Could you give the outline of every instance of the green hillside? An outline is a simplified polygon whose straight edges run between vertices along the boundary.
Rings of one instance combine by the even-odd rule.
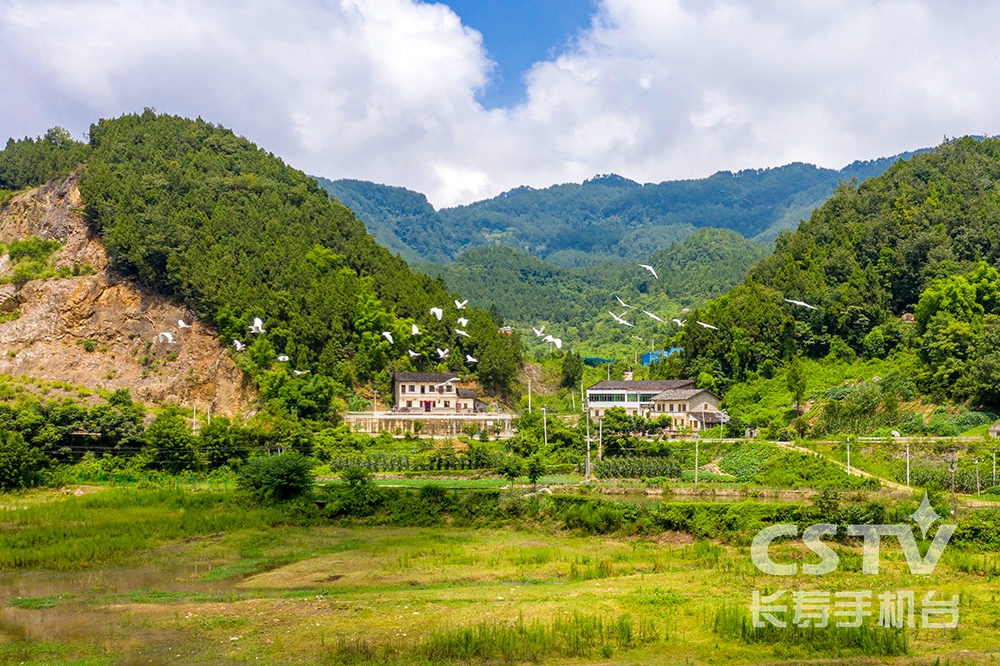
[[[796,353],[815,358],[882,358],[897,351],[917,354],[916,378],[919,389],[941,399],[972,402],[989,408],[999,407],[1000,359],[995,352],[1000,335],[1000,277],[995,268],[1000,260],[1000,140],[966,137],[892,166],[886,173],[857,185],[845,184],[795,232],[779,236],[774,254],[757,265],[742,285],[691,315],[719,327],[719,331],[687,327],[682,336],[690,372],[737,379]],[[814,310],[786,302],[785,298],[804,301],[818,308]],[[914,313],[914,323],[903,322],[903,314]]]
[[[468,205],[434,211],[423,195],[401,188],[354,180],[316,180],[332,195],[356,211],[377,240],[407,259],[445,263],[456,258],[464,251],[486,245],[502,244],[564,267],[585,266],[604,262],[643,260],[659,250],[678,242],[701,227],[725,228],[761,242],[771,242],[782,229],[792,229],[828,197],[840,181],[861,180],[880,173],[897,160],[910,157],[911,152],[897,157],[854,163],[838,171],[800,163],[774,168],[717,173],[709,178],[642,185],[617,175],[598,176],[581,184],[563,184],[541,189],[518,187],[493,198]]]

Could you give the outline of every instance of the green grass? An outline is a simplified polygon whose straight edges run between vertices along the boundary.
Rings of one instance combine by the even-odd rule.
[[[54,595],[38,597],[15,597],[10,599],[8,606],[17,608],[35,610],[53,608],[65,599],[69,599],[75,596],[71,594],[61,594],[59,595]]]

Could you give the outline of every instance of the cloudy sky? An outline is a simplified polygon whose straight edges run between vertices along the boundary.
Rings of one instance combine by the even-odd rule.
[[[234,2],[179,0],[0,0],[0,135],[37,136],[53,125],[65,126],[79,139],[96,119],[151,108],[223,124],[313,175],[370,180],[420,190],[438,207],[478,200],[522,184],[541,187],[613,172],[644,182],[703,177],[719,170],[768,167],[799,160],[831,167],[937,144],[946,136],[1000,133],[1000,3],[978,2],[787,0],[459,0],[437,5],[414,0],[245,0]]]

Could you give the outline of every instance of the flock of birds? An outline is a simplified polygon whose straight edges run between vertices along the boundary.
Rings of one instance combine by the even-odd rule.
[[[653,313],[625,303],[620,296],[614,295],[618,302],[625,310],[616,315],[612,310],[607,311],[618,324],[633,328],[636,326],[624,318],[629,310],[636,310],[663,324],[663,319]],[[539,328],[531,327],[536,337],[544,337],[543,341],[553,345],[558,349],[562,348],[562,339],[546,334],[544,325]],[[453,329],[456,335],[468,338],[473,337],[465,330],[469,321],[467,317],[459,316],[455,321],[461,328]],[[255,317],[249,331],[251,335],[266,333],[261,317]],[[159,343],[176,344],[173,333],[162,332],[156,337]],[[802,300],[783,298],[784,301],[797,306],[813,310],[820,309]],[[450,349],[435,347],[438,359],[443,362],[450,357]],[[444,316],[444,310],[439,307],[432,307],[428,312],[441,322]],[[233,346],[238,353],[247,347],[240,339],[233,339]],[[454,300],[456,310],[463,310],[467,308],[468,300],[460,301]],[[717,326],[697,320],[696,324],[709,330],[719,330]],[[391,331],[382,331],[381,335],[392,345],[395,341]],[[656,280],[659,276],[651,265],[637,264],[642,268],[648,270]],[[423,334],[414,322],[411,326],[411,336],[417,336]],[[424,355],[411,349],[407,349],[408,356],[412,359]],[[681,328],[688,322],[674,317],[671,321]],[[478,359],[466,353],[466,363],[473,364],[478,363]],[[178,329],[192,328],[182,319],[178,319]],[[289,355],[278,355],[277,361],[286,363],[290,361]],[[310,371],[293,369],[296,375],[306,374]],[[640,341],[643,339],[633,335],[632,337]]]

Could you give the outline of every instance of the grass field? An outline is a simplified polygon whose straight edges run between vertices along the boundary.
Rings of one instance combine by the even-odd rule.
[[[686,533],[664,532],[646,536],[587,536],[547,523],[498,528],[295,525],[295,518],[267,509],[237,510],[234,495],[105,489],[79,498],[38,492],[7,503],[3,519],[6,551],[17,551],[17,544],[34,543],[39,555],[21,564],[8,559],[0,571],[0,663],[52,664],[199,663],[512,663],[747,664],[765,662],[904,663],[994,663],[1000,644],[1000,554],[949,547],[932,577],[910,576],[897,546],[883,545],[880,576],[863,576],[858,540],[835,545],[842,565],[831,576],[785,579],[761,574],[752,564],[747,544],[698,541]],[[806,635],[746,632],[751,592],[783,589],[914,590],[919,598],[930,589],[961,598],[959,629],[854,632],[816,629]],[[776,561],[809,561],[809,551],[792,542],[771,547]],[[85,560],[75,560],[94,538],[109,541]]]

